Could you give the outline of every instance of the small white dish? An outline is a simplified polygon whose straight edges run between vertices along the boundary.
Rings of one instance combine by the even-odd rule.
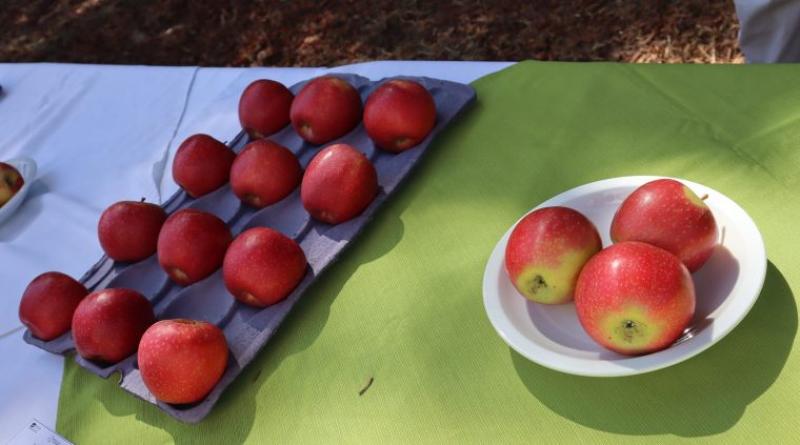
[[[26,157],[21,157],[2,162],[13,166],[18,170],[24,181],[22,188],[4,205],[0,209],[0,223],[3,222],[13,214],[23,201],[36,177],[37,166],[34,160]]]
[[[485,270],[483,284],[484,305],[490,321],[502,339],[521,355],[543,366],[569,374],[600,377],[613,377],[639,374],[664,368],[688,359],[704,351],[733,330],[749,311],[758,297],[766,276],[767,260],[763,239],[755,224],[743,209],[726,196],[706,186],[676,178],[700,196],[709,195],[705,201],[714,214],[720,233],[720,244],[708,262],[693,275],[697,297],[696,314],[685,335],[667,349],[646,355],[633,357],[617,354],[595,343],[581,327],[573,304],[544,305],[531,302],[516,291],[504,270],[504,253],[509,236],[515,224],[511,226],[494,248]],[[580,211],[596,225],[606,247],[611,244],[609,233],[611,221],[619,205],[636,187],[660,177],[634,176],[602,180],[574,188],[545,201],[536,208],[560,205]]]

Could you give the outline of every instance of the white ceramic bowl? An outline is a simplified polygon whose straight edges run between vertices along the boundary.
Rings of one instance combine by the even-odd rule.
[[[697,298],[696,315],[683,337],[667,349],[646,355],[633,357],[621,355],[608,350],[593,341],[579,324],[574,304],[544,305],[530,302],[515,290],[504,269],[504,251],[513,226],[502,237],[491,254],[485,270],[483,285],[484,305],[491,323],[504,341],[516,351],[530,360],[557,371],[584,376],[610,377],[639,374],[663,368],[681,362],[702,352],[727,335],[747,314],[757,299],[765,279],[767,258],[761,234],[748,214],[732,200],[708,187],[678,178],[699,196],[708,195],[706,202],[713,212],[720,232],[720,244],[708,262],[693,275]],[[544,202],[535,208],[559,205],[579,210],[597,226],[605,246],[610,245],[609,227],[614,214],[624,198],[639,186],[659,177],[637,176],[602,180],[571,189]]]
[[[12,215],[23,201],[31,186],[35,179],[37,167],[35,161],[29,158],[22,157],[2,162],[4,162],[11,165],[17,169],[21,175],[24,181],[23,187],[4,205],[0,209],[0,223],[4,222],[6,219]]]

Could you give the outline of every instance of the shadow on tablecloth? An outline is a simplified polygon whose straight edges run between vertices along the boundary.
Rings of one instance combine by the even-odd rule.
[[[780,373],[788,357],[798,328],[797,307],[791,290],[783,276],[773,263],[769,262],[764,288],[749,315],[727,337],[705,352],[681,364],[648,374],[619,378],[588,378],[564,374],[536,365],[510,349],[511,357],[518,375],[532,395],[549,408],[563,417],[588,427],[614,433],[637,435],[673,434],[686,437],[713,435],[726,431],[738,422],[748,405],[768,390]]]

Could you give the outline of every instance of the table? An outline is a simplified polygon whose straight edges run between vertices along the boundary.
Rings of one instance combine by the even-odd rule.
[[[349,72],[375,79],[398,74],[435,77],[466,83],[511,65],[503,62],[427,62],[385,61],[326,68],[227,68],[115,66],[59,64],[0,64],[0,160],[23,156],[34,157],[39,166],[36,181],[19,212],[0,226],[0,281],[3,285],[3,295],[0,299],[0,357],[4,357],[0,370],[0,443],[5,443],[35,417],[48,426],[54,427],[64,360],[23,343],[17,312],[19,298],[27,283],[42,271],[59,270],[78,278],[102,253],[96,240],[95,225],[103,209],[114,201],[144,197],[153,203],[167,198],[177,189],[169,174],[172,156],[180,143],[188,135],[201,131],[223,140],[233,137],[240,129],[235,110],[240,92],[251,80],[268,77],[288,85],[329,72]]]
[[[573,443],[680,443],[694,437],[706,443],[792,443],[799,433],[800,389],[797,295],[800,290],[796,221],[800,220],[800,152],[798,65],[632,65],[608,63],[546,63],[526,61],[472,82],[479,96],[476,105],[438,138],[412,176],[336,264],[307,293],[270,342],[225,393],[210,416],[198,425],[184,425],[120,390],[113,379],[99,379],[70,360],[65,362],[58,407],[57,430],[79,443],[131,442],[156,443],[364,442]],[[617,379],[586,378],[552,371],[520,357],[496,335],[485,315],[480,288],[487,256],[509,225],[527,210],[559,192],[600,179],[641,174],[679,177],[710,186],[739,203],[760,228],[768,254],[767,274],[761,294],[749,314],[729,335],[699,356],[657,372]],[[223,121],[236,122],[211,99],[197,117],[173,109],[159,96],[144,100],[118,88],[106,90],[148,109],[140,114],[169,115],[181,124],[166,128],[114,120],[123,114],[107,94],[99,111],[89,112],[85,101],[73,101],[71,111],[106,123],[87,137],[90,146],[62,143],[71,126],[49,115],[54,99],[29,104],[49,126],[38,138],[26,139],[29,148],[58,144],[58,150],[39,151],[45,187],[27,208],[67,209],[66,201],[82,202],[83,195],[66,193],[78,188],[100,197],[52,220],[40,218],[2,228],[0,236],[17,243],[41,224],[41,238],[15,245],[16,256],[0,258],[7,270],[36,259],[29,250],[35,241],[94,242],[93,230],[71,233],[61,227],[83,217],[93,225],[109,187],[120,184],[155,200],[171,191],[156,165],[168,167],[171,147],[185,135],[180,127],[197,125],[219,137],[230,137]],[[3,360],[3,374],[18,375],[11,385],[44,385],[32,379],[37,371]],[[103,130],[134,126],[111,156]],[[163,134],[160,151],[131,156],[152,134]],[[1,414],[13,415],[28,403],[15,388]],[[67,272],[80,272],[86,265],[71,266],[71,251],[61,252]],[[78,171],[81,179],[54,187],[66,172]],[[235,105],[237,87],[217,95]],[[195,73],[178,96],[198,87]],[[107,160],[98,170],[81,169],[99,158]],[[178,82],[158,92],[170,95]],[[133,186],[124,179],[142,180],[143,186]],[[57,157],[58,170],[44,154]],[[75,83],[75,76],[54,87]]]

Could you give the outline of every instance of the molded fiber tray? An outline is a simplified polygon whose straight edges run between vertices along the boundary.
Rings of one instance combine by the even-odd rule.
[[[309,265],[306,275],[294,291],[283,302],[264,308],[254,308],[238,302],[226,290],[219,270],[204,280],[185,287],[172,283],[160,267],[156,255],[136,263],[120,263],[103,256],[81,279],[90,291],[112,287],[132,288],[140,292],[152,302],[157,319],[186,318],[210,321],[223,329],[230,351],[228,366],[222,378],[204,400],[190,405],[172,405],[157,401],[144,385],[139,372],[135,354],[115,364],[105,365],[86,360],[75,353],[75,360],[83,367],[104,378],[118,371],[122,376],[120,384],[125,390],[159,407],[170,415],[184,422],[196,423],[208,415],[224,390],[267,343],[279,325],[309,286],[316,278],[362,230],[372,216],[407,175],[425,152],[435,136],[476,99],[475,91],[468,85],[428,78],[400,77],[418,81],[432,93],[437,107],[437,123],[430,135],[419,145],[402,153],[394,154],[377,149],[367,135],[361,124],[347,135],[330,143],[345,142],[362,151],[374,164],[378,174],[379,194],[360,216],[338,225],[330,225],[311,219],[300,201],[299,188],[282,201],[260,210],[253,209],[240,203],[228,185],[195,200],[180,190],[161,206],[169,213],[188,206],[213,213],[228,223],[234,236],[246,229],[258,226],[271,227],[298,241],[306,255]],[[297,154],[304,168],[321,147],[304,142],[290,125],[269,137]],[[54,354],[68,355],[75,350],[71,332],[49,342],[38,340],[27,330],[24,335],[25,341]],[[364,101],[383,80],[376,82],[353,74],[333,74],[355,85]],[[238,153],[248,141],[248,136],[242,131],[228,146]],[[301,82],[289,88],[296,94],[306,82]]]

